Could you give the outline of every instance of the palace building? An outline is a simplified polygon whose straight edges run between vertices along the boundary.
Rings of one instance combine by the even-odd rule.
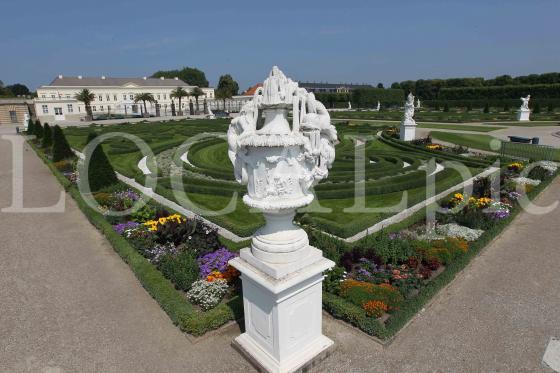
[[[143,112],[143,103],[134,101],[136,95],[140,93],[151,93],[158,103],[146,103],[148,114],[152,116],[172,116],[172,103],[174,103],[176,111],[180,111],[178,100],[171,97],[171,92],[178,87],[182,87],[188,92],[192,92],[194,87],[177,78],[137,78],[89,77],[78,76],[70,77],[60,75],[48,85],[42,86],[37,89],[37,97],[35,101],[35,112],[41,122],[72,121],[79,121],[84,119],[87,114],[83,103],[75,99],[75,95],[83,89],[88,89],[95,95],[95,99],[90,103],[94,118],[98,118],[114,116],[141,116]],[[200,108],[202,108],[204,100],[214,100],[214,88],[201,88],[204,94],[198,98]],[[185,112],[189,112],[189,99],[194,103],[195,97],[183,97],[180,109]]]

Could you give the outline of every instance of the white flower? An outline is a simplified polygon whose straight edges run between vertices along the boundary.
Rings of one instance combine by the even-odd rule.
[[[484,231],[482,230],[473,229],[453,223],[441,225],[436,226],[436,231],[437,233],[448,237],[452,237],[461,238],[468,241],[475,241],[481,236]]]
[[[540,180],[536,180],[524,177],[517,177],[510,179],[516,183],[516,184],[527,185],[531,185],[536,186],[540,184],[541,182]]]

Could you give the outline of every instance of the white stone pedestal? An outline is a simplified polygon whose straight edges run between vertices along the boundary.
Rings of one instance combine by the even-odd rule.
[[[520,121],[530,121],[530,110],[524,109],[520,109],[517,114],[517,120]]]
[[[262,369],[269,372],[293,372],[302,367],[333,345],[333,342],[322,334],[322,290],[323,272],[334,266],[334,262],[322,257],[320,250],[309,246],[309,253],[295,263],[285,264],[266,263],[253,256],[249,248],[242,249],[240,257],[230,261],[231,265],[241,272],[244,301],[245,332],[234,340],[234,345]],[[281,278],[274,278],[275,274]]]
[[[402,121],[400,127],[400,139],[404,141],[410,141],[415,139],[416,124],[415,121]]]

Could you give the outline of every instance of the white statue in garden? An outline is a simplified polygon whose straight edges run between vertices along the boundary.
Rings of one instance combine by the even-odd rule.
[[[351,102],[349,100],[348,105],[348,110],[351,110],[352,108]]]
[[[377,101],[377,104],[376,111],[380,111],[380,107],[381,107],[380,101]]]
[[[416,109],[420,109],[421,107],[421,102],[419,98],[417,98],[417,102]]]
[[[415,136],[415,132],[416,124],[414,117],[415,110],[414,103],[415,97],[410,92],[405,103],[403,120],[401,121],[400,130],[400,139],[405,141],[409,141],[414,140]]]
[[[527,97],[521,97],[520,99],[522,102],[522,104],[520,108],[522,110],[529,110],[529,107],[530,95],[527,95]]]

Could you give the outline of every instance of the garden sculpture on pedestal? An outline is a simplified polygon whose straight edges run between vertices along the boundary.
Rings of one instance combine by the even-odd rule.
[[[404,117],[401,122],[400,129],[400,139],[405,141],[409,141],[414,140],[415,136],[416,123],[414,119],[414,110],[415,112],[414,103],[414,96],[410,92],[405,103],[404,113]]]
[[[273,67],[269,76],[255,93],[252,100],[244,105],[239,116],[232,120],[228,133],[228,154],[233,164],[236,181],[247,186],[248,193],[242,198],[245,204],[262,212],[267,224],[254,234],[250,248],[242,249],[239,257],[229,262],[242,273],[245,321],[246,332],[234,340],[237,348],[265,370],[278,372],[291,371],[301,367],[332,345],[332,341],[322,335],[322,272],[333,266],[333,262],[323,257],[321,251],[311,246],[305,231],[293,224],[295,210],[311,203],[314,197],[310,188],[326,177],[335,157],[336,129],[331,123],[328,111],[315,97],[283,74],[277,67]],[[292,122],[288,122],[288,112],[292,110]]]
[[[526,96],[528,97],[521,97],[522,104],[518,112],[518,121],[529,121],[530,119],[530,111],[529,107],[530,95]]]

